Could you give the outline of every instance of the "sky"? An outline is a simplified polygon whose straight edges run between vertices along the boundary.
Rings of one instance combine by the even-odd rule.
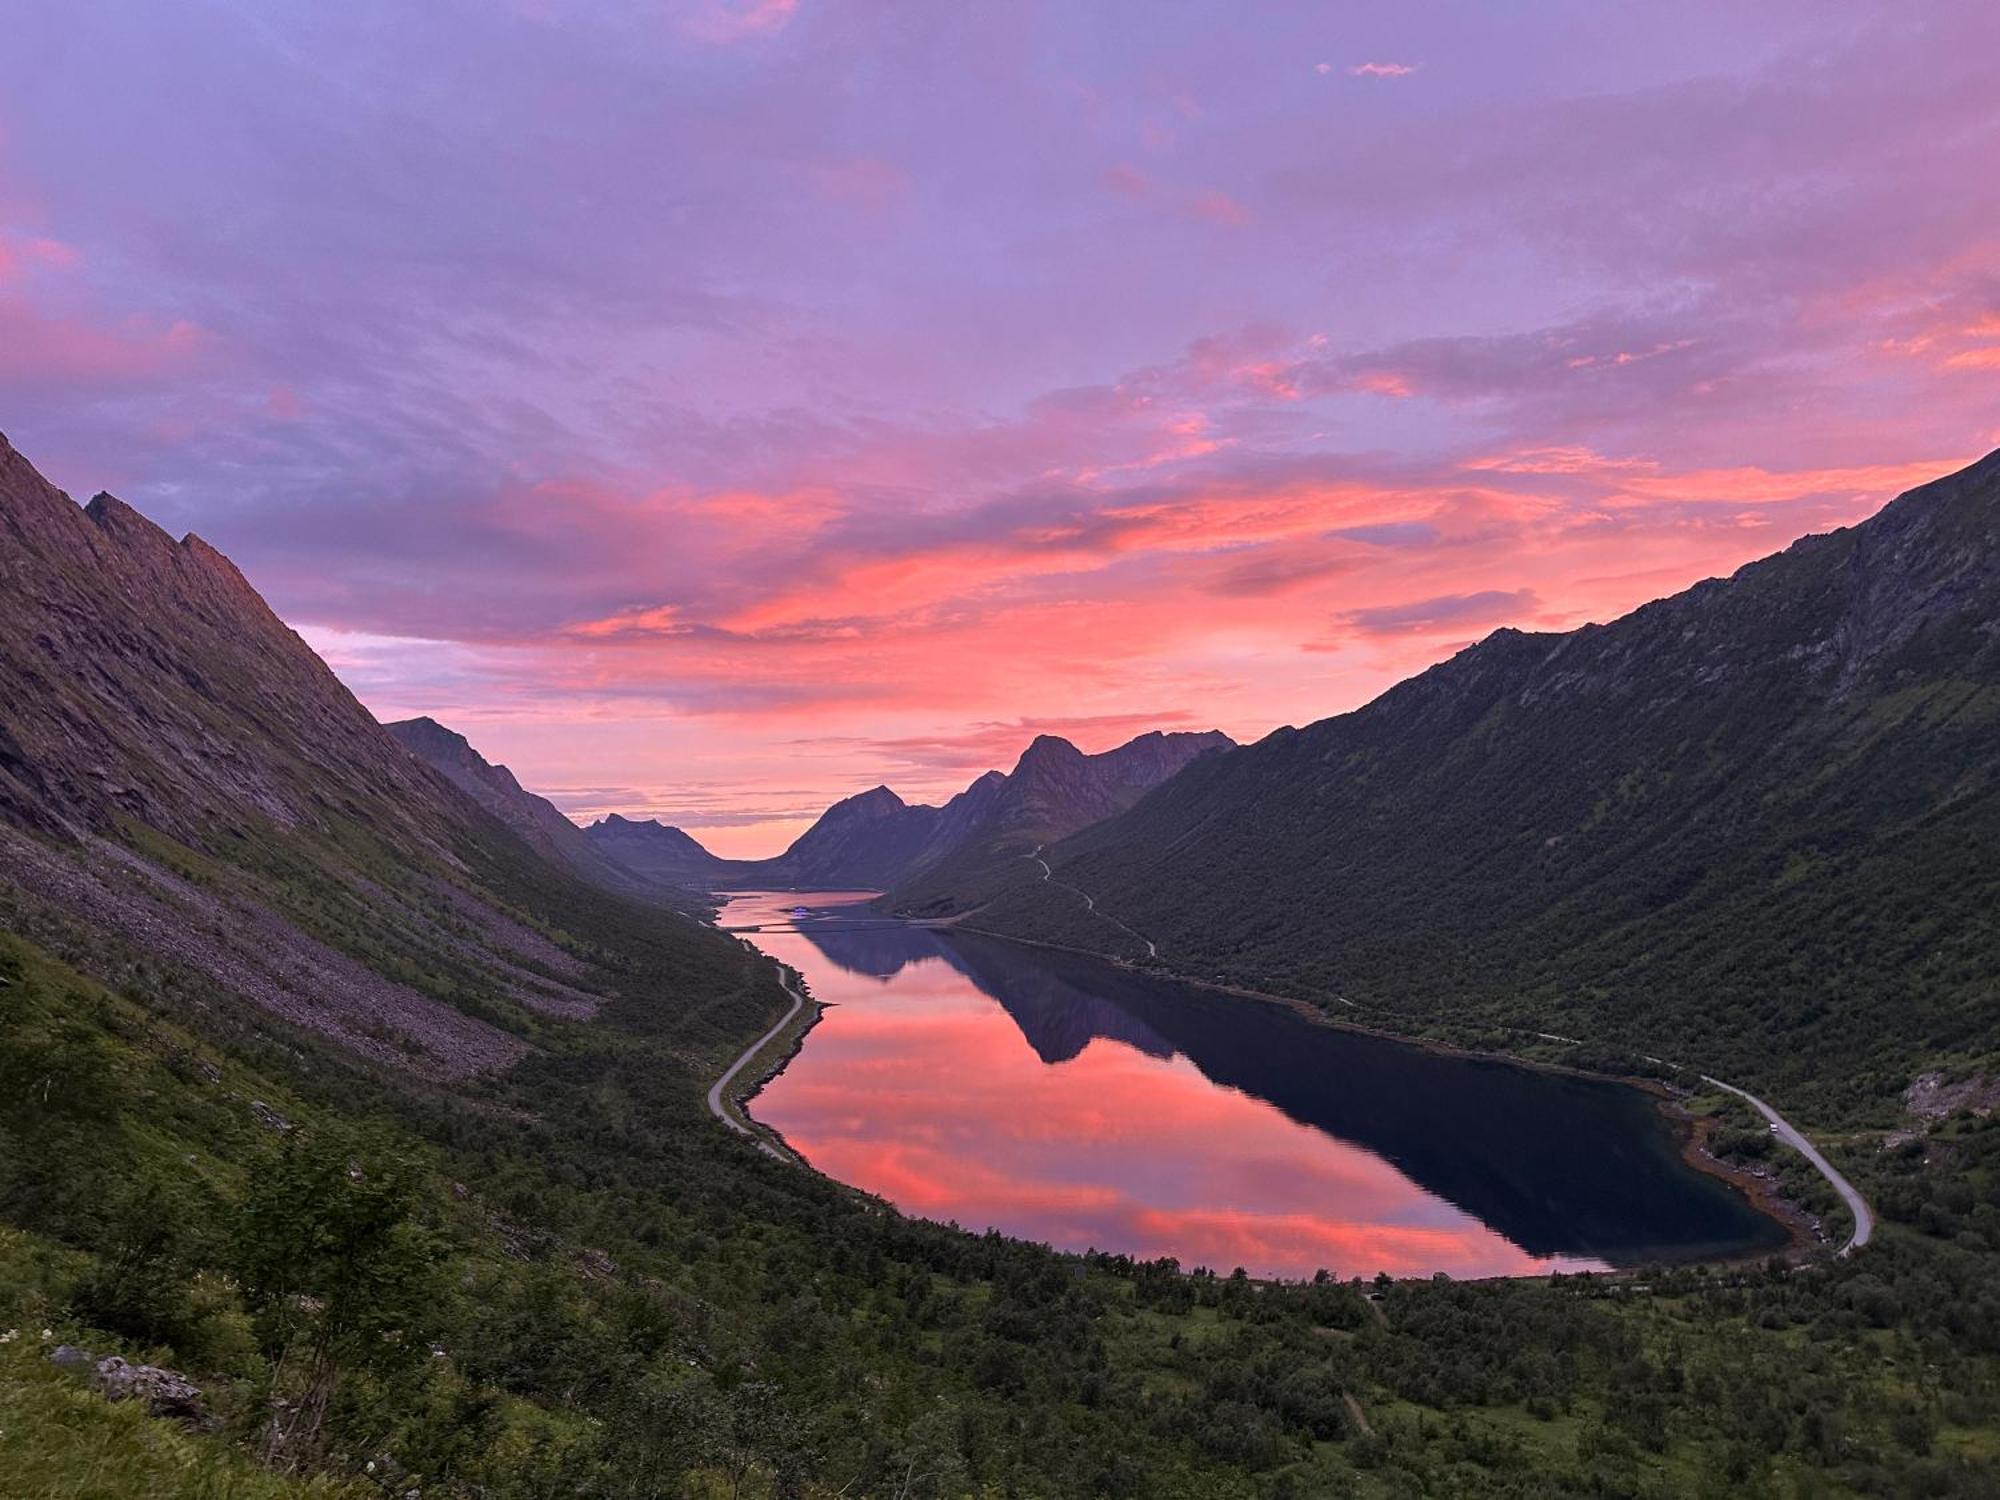
[[[0,432],[78,499],[103,488],[221,547],[382,718],[431,713],[574,815],[663,816],[727,855],[776,853],[828,801],[879,782],[937,801],[1047,731],[1099,751],[1145,730],[1221,728],[1243,740],[1346,710],[1500,626],[1554,630],[1608,617],[1875,510],[1899,491],[2000,445],[2000,8],[1987,0],[1612,4],[1596,0],[888,4],[862,0],[348,0],[344,3],[0,0]]]

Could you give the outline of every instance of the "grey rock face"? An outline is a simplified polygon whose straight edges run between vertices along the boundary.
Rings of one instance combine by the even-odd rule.
[[[110,1401],[134,1400],[143,1401],[152,1415],[171,1418],[199,1426],[206,1426],[211,1420],[199,1387],[181,1373],[162,1367],[131,1363],[118,1356],[110,1356],[97,1363],[92,1379],[92,1385]]]

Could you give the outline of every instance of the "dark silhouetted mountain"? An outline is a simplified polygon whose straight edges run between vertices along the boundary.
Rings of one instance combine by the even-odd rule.
[[[1473,1018],[1683,1058],[1729,1076],[1882,1098],[1901,1088],[1921,1058],[1977,1055],[2000,1034],[2000,454],[1899,498],[1867,523],[1821,536],[1614,621],[1557,635],[1501,631],[1355,711],[1199,761],[1130,808],[1047,851],[1057,880],[1011,889],[974,919],[980,927],[1144,959],[1143,933],[1174,968],[1332,1003],[1338,995],[1405,1029]]]
[[[764,860],[730,860],[714,856],[683,830],[651,820],[635,820],[612,814],[583,830],[592,844],[608,856],[651,878],[703,889],[878,889],[894,880],[923,845],[938,817],[939,808],[908,805],[885,786],[835,802],[780,855]]]
[[[613,813],[588,826],[583,833],[592,846],[613,861],[648,878],[671,885],[700,890],[733,882],[731,878],[755,862],[731,861],[713,855],[687,832],[654,819],[630,819]]]
[[[884,888],[894,883],[926,844],[942,813],[938,807],[908,804],[884,785],[836,802],[777,859],[766,863],[780,885],[804,888]]]
[[[1171,734],[1154,731],[1098,755],[1085,755],[1066,739],[1039,735],[1023,753],[1011,774],[989,773],[943,809],[953,836],[935,839],[891,895],[896,910],[913,915],[943,915],[975,908],[1012,884],[1040,879],[1040,868],[1027,858],[1033,850],[1124,810],[1202,755],[1234,745],[1219,731]]]
[[[764,860],[720,860],[683,831],[654,821],[609,816],[583,830],[591,844],[613,860],[654,879],[704,889],[895,889],[898,909],[930,914],[958,910],[957,894],[1000,888],[1032,869],[1019,856],[1123,808],[1196,756],[1233,743],[1219,732],[1164,734],[1153,732],[1100,755],[1085,756],[1067,741],[1042,735],[1023,754],[1012,775],[987,771],[941,807],[907,803],[884,785],[834,803],[781,854]],[[914,881],[922,896],[904,901]]]
[[[487,762],[463,736],[426,716],[384,725],[396,740],[507,826],[544,857],[568,866],[591,883],[633,894],[644,894],[658,883],[677,884],[671,877],[656,880],[607,856],[547,799],[524,790],[508,767]]]
[[[889,917],[879,917],[872,921],[858,920],[840,922],[802,921],[796,929],[830,962],[847,972],[886,981],[894,977],[909,965],[922,960],[943,957],[940,933],[935,929],[901,922]]]

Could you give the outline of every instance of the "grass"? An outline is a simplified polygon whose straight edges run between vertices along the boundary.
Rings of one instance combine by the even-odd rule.
[[[272,1473],[227,1443],[150,1416],[140,1404],[107,1402],[82,1379],[50,1365],[47,1356],[52,1344],[25,1330],[0,1349],[0,1492],[12,1500],[349,1500],[370,1492],[325,1478],[299,1479]]]

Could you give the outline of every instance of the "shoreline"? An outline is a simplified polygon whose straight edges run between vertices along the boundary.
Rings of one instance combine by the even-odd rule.
[[[710,1088],[706,1101],[712,1114],[732,1130],[751,1139],[768,1154],[787,1163],[811,1170],[810,1163],[776,1130],[750,1114],[748,1104],[792,1061],[803,1045],[806,1036],[821,1020],[828,1005],[814,997],[800,976],[749,943],[745,946],[775,965],[781,986],[794,1002],[783,1016],[739,1054]]]
[[[1614,1074],[1392,1030],[1332,1014],[1299,997],[1184,976],[1164,967],[1074,946],[1031,939],[994,931],[965,922],[966,912],[952,926],[1003,942],[1093,959],[1137,975],[1164,979],[1196,989],[1281,1007],[1311,1023],[1462,1059],[1501,1063],[1547,1073],[1629,1086],[1647,1095],[1677,1138],[1681,1160],[1692,1169],[1725,1182],[1743,1194],[1753,1209],[1785,1230],[1788,1243],[1775,1249],[1675,1262],[1726,1267],[1754,1263],[1775,1254],[1800,1262],[1821,1250],[1836,1253],[1832,1244],[1814,1231],[1812,1214],[1785,1194],[1777,1181],[1720,1159],[1706,1148],[1714,1123],[1686,1108],[1685,1097],[1661,1079],[1632,1074]],[[1530,1033],[1543,1040],[1565,1040],[1546,1033]],[[1519,1028],[1492,1027],[1506,1032]]]
[[[1722,1180],[1740,1191],[1755,1210],[1778,1223],[1788,1234],[1786,1245],[1766,1252],[1749,1252],[1704,1263],[1719,1265],[1746,1264],[1775,1254],[1802,1261],[1817,1250],[1832,1247],[1816,1233],[1810,1212],[1784,1194],[1775,1178],[1763,1176],[1716,1156],[1707,1145],[1717,1126],[1713,1116],[1699,1115],[1688,1109],[1683,1097],[1653,1080],[1625,1079],[1655,1097],[1656,1105],[1680,1137],[1682,1159],[1691,1169]]]
[[[1283,1007],[1307,1022],[1460,1059],[1503,1064],[1551,1074],[1631,1087],[1644,1094],[1672,1136],[1681,1163],[1738,1191],[1754,1211],[1784,1231],[1785,1243],[1774,1247],[1648,1263],[1594,1273],[1606,1277],[1632,1277],[1654,1268],[1700,1265],[1726,1269],[1758,1264],[1776,1255],[1799,1264],[1831,1246],[1815,1232],[1811,1214],[1784,1194],[1777,1181],[1718,1158],[1707,1148],[1715,1122],[1687,1108],[1687,1096],[1659,1078],[1595,1071],[1566,1064],[1401,1032],[1330,1014],[1302,999],[1241,986],[1196,980],[1147,964],[1078,947],[1017,937],[964,923],[966,915],[941,919],[881,918],[886,923],[923,929],[956,928],[1012,944],[1088,958],[1146,977],[1160,978],[1215,994]],[[828,1006],[814,998],[802,979],[780,964],[782,981],[800,1005],[741,1055],[727,1076],[726,1103],[733,1104],[741,1120],[718,1114],[734,1128],[755,1138],[769,1154],[824,1177],[782,1134],[750,1114],[748,1106],[798,1055]],[[746,1084],[736,1073],[779,1040],[785,1045],[766,1057]],[[778,962],[751,941],[744,930],[731,933],[762,957]],[[1532,1280],[1547,1273],[1468,1279]],[[874,1200],[865,1190],[827,1178],[864,1198]],[[1551,1041],[1570,1041],[1544,1033],[1532,1033]]]

